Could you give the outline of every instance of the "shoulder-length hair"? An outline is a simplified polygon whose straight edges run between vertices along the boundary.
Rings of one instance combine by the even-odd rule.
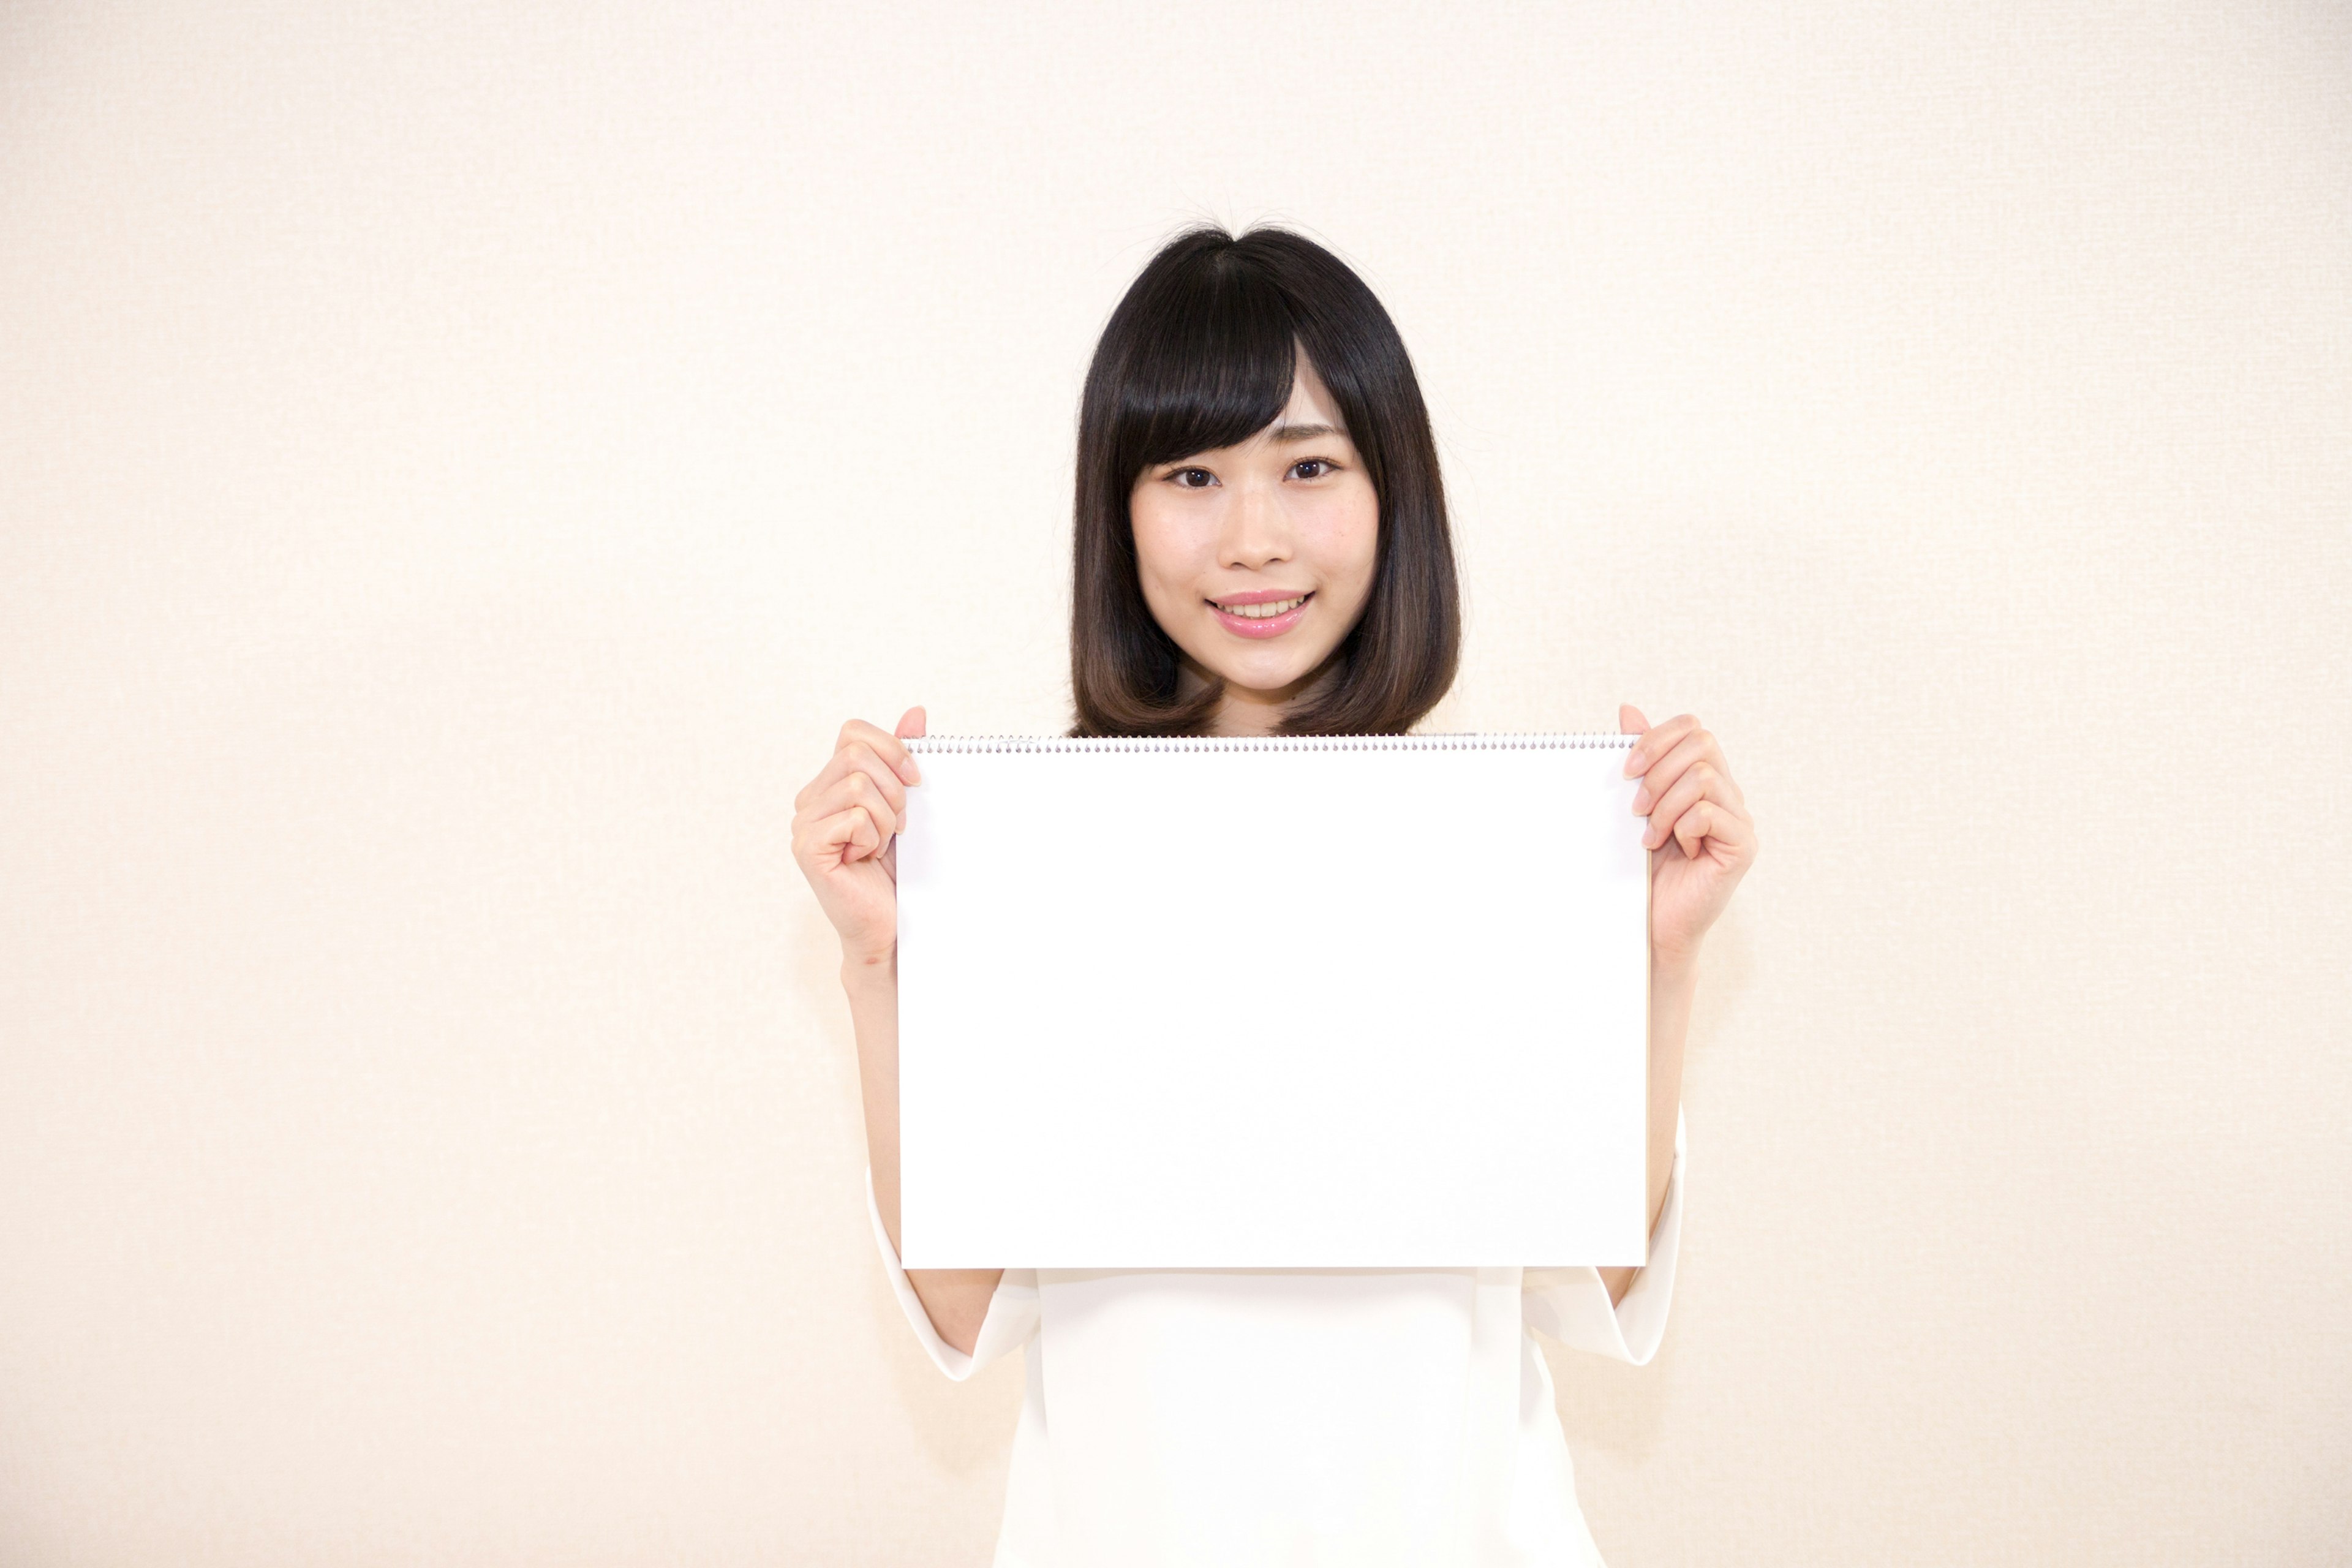
[[[1111,314],[1091,363],[1082,396],[1076,456],[1072,670],[1076,735],[1200,733],[1216,710],[1223,682],[1180,700],[1178,648],[1150,614],[1139,584],[1129,501],[1136,480],[1150,466],[1244,441],[1276,420],[1291,395],[1296,353],[1302,350],[1328,389],[1378,497],[1375,573],[1360,618],[1332,656],[1342,667],[1323,692],[1283,716],[1280,731],[1299,734],[1402,733],[1424,716],[1452,685],[1458,659],[1461,608],[1446,507],[1431,423],[1408,353],[1389,315],[1359,276],[1328,250],[1294,232],[1261,226],[1239,236],[1210,226],[1182,233],[1153,257]]]

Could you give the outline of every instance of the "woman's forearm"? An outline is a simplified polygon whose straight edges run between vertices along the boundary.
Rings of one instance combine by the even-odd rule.
[[[1649,1037],[1649,1101],[1647,1114],[1647,1217],[1653,1233],[1663,1210],[1672,1170],[1684,1057],[1696,983],[1696,965],[1689,962],[1670,964],[1654,962],[1651,981]],[[1622,1299],[1638,1270],[1630,1267],[1604,1268],[1599,1271],[1613,1303]]]
[[[841,977],[849,1001],[858,1055],[863,1110],[876,1202],[893,1252],[900,1255],[900,1169],[898,1138],[898,1010],[895,956],[886,955],[869,961],[845,955]],[[908,1277],[940,1337],[959,1351],[971,1353],[1003,1271],[999,1269],[908,1269]]]

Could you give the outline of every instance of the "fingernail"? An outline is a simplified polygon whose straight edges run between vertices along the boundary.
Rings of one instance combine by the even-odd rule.
[[[1633,810],[1637,814],[1645,813],[1651,803],[1650,794],[1645,785],[1638,788],[1633,802]]]
[[[1642,754],[1637,751],[1629,752],[1624,766],[1624,775],[1629,777],[1637,775],[1641,770],[1638,764]]]

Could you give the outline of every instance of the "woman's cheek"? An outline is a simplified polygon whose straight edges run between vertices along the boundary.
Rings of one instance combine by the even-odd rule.
[[[1298,520],[1301,536],[1308,542],[1318,578],[1334,589],[1343,586],[1351,596],[1367,594],[1376,561],[1377,501],[1368,494],[1343,493],[1323,498],[1323,503]]]
[[[1182,528],[1171,526],[1166,520],[1144,515],[1139,508],[1135,515],[1133,531],[1139,566],[1149,596],[1180,597],[1196,574],[1192,559],[1198,552],[1195,543]]]

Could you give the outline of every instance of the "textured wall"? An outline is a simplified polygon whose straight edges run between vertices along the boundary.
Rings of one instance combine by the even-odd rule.
[[[862,8],[14,5],[0,34],[0,1562],[117,1565],[982,1563],[1019,1388],[1011,1365],[952,1388],[922,1363],[870,1254],[849,1041],[820,921],[787,857],[789,804],[842,719],[928,702],[940,730],[1045,730],[1062,721],[1066,476],[1076,383],[1101,318],[1160,237],[1191,216],[1293,220],[1350,256],[1388,301],[1423,369],[1454,484],[1471,601],[1466,668],[1439,728],[1605,727],[1622,698],[1717,728],[1760,824],[1765,853],[1710,949],[1689,1080],[1692,1204],[1676,1322],[1647,1370],[1554,1358],[1586,1505],[1613,1564],[2324,1563],[2352,1531],[2352,1173],[2345,841],[2352,728],[2352,23],[2339,5],[1423,8],[1083,7],[1013,20]]]

